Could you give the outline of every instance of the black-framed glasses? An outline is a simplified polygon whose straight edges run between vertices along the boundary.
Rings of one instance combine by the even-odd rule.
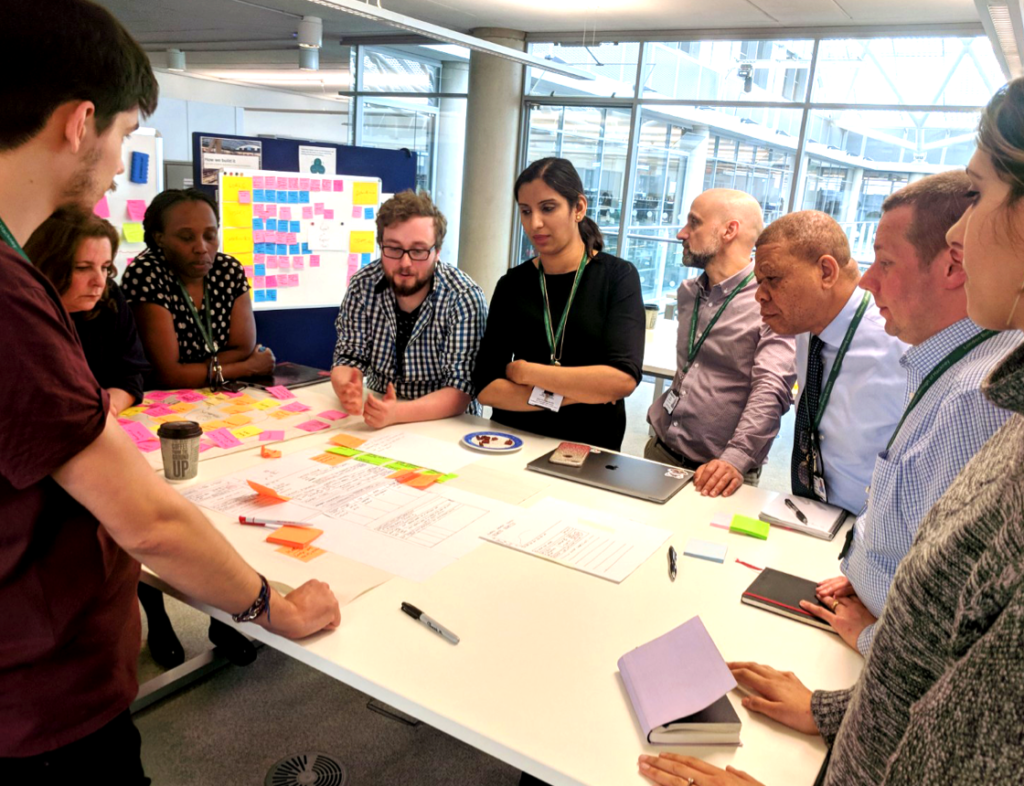
[[[420,262],[426,261],[430,256],[435,247],[435,245],[425,249],[420,248],[408,249],[392,246],[382,246],[382,255],[388,258],[399,260],[407,254],[411,261]]]

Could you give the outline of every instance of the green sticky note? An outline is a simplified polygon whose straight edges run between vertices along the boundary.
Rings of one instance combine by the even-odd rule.
[[[769,527],[769,523],[761,520],[737,514],[732,519],[730,526],[730,531],[735,532],[764,540],[768,539]]]
[[[122,226],[123,235],[125,240],[131,243],[139,243],[144,242],[144,229],[142,224],[137,222],[124,222]]]
[[[403,471],[413,471],[421,468],[417,465],[411,464],[400,461],[394,461],[386,465],[388,469]]]
[[[454,473],[448,473],[450,474],[443,475],[437,479],[436,483],[444,483],[450,480],[454,479],[458,477],[458,475]]]
[[[363,451],[347,447],[339,446],[337,447],[332,447],[327,449],[328,452],[344,456],[352,457],[361,455]]]
[[[369,453],[362,453],[354,458],[355,460],[375,465],[382,466],[392,463],[393,459]]]

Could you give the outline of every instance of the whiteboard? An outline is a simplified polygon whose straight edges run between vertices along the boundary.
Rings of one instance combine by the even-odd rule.
[[[381,199],[381,178],[324,173],[319,176],[266,170],[220,170],[218,184],[222,252],[236,257],[245,269],[255,310],[339,306],[352,274],[378,256],[375,218]]]

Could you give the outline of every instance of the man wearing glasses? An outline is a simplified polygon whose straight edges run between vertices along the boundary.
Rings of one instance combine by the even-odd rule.
[[[426,193],[406,190],[384,203],[377,214],[377,239],[383,257],[352,276],[336,322],[338,337],[330,380],[343,409],[350,415],[362,414],[366,423],[377,429],[396,423],[439,419],[464,413],[482,414],[471,383],[472,373],[487,317],[486,302],[481,288],[459,269],[438,260],[446,230],[447,220]],[[370,389],[383,394],[379,399],[369,394],[363,401],[364,376]]]

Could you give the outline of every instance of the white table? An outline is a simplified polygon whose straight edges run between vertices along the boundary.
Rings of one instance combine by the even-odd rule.
[[[646,784],[635,770],[639,753],[672,750],[698,755],[719,766],[733,764],[770,785],[811,784],[825,753],[823,741],[793,732],[743,709],[734,694],[733,702],[743,722],[742,747],[721,749],[648,746],[644,741],[617,673],[616,660],[624,653],[699,614],[726,660],[756,660],[798,673],[809,687],[834,689],[852,686],[861,668],[862,659],[833,635],[741,604],[738,598],[757,573],[734,562],[736,558],[818,579],[835,574],[837,545],[776,528],[766,542],[730,534],[707,524],[716,512],[734,511],[756,516],[768,492],[744,486],[729,500],[706,500],[687,487],[664,506],[551,478],[549,487],[522,504],[551,496],[669,529],[680,556],[678,580],[669,582],[665,552],[658,553],[620,585],[487,543],[421,584],[396,577],[343,607],[341,629],[293,643],[251,625],[244,632],[295,658],[555,786]],[[209,514],[214,523],[255,567],[272,579],[294,586],[313,576],[340,587],[347,573],[361,566],[329,553],[307,564],[274,553],[261,530],[231,523],[225,515]],[[526,472],[525,463],[552,448],[556,441],[526,434],[522,452],[499,456],[466,453],[467,461],[515,474]],[[480,419],[464,417],[397,428],[450,441],[482,426]],[[199,481],[205,481],[264,461],[253,451],[202,462]],[[725,565],[682,557],[682,548],[690,536],[729,543]],[[402,601],[412,602],[462,637],[459,646],[451,645],[398,611]],[[311,435],[281,445],[286,454],[326,444],[326,436]],[[372,432],[358,419],[351,419],[345,432],[366,435]],[[223,613],[193,602],[194,607],[228,622]],[[155,576],[146,580],[180,598]]]

